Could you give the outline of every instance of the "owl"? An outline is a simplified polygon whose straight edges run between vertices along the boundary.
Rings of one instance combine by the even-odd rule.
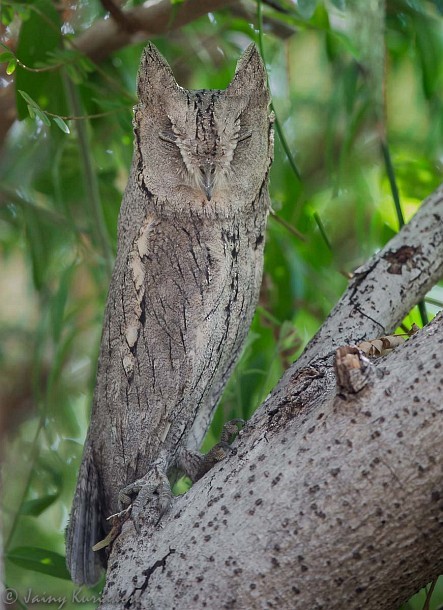
[[[152,43],[147,45],[142,56],[137,85],[139,103],[134,110],[134,152],[132,165],[119,216],[117,254],[106,305],[92,412],[67,533],[67,565],[75,583],[92,585],[100,576],[103,558],[91,548],[106,535],[110,525],[105,520],[138,492],[153,510],[163,513],[170,501],[170,473],[183,471],[196,481],[208,465],[198,451],[223,390],[242,349],[258,299],[262,273],[266,223],[269,210],[268,175],[272,159],[273,133],[266,74],[260,55],[252,43],[239,60],[233,80],[225,90],[186,90],[178,85],[168,64]]]

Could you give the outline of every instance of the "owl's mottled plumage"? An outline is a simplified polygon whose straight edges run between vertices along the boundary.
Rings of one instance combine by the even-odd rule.
[[[269,205],[267,178],[272,156],[272,120],[268,110],[269,98],[264,67],[254,44],[241,57],[232,83],[224,90],[188,91],[178,86],[168,65],[151,43],[143,53],[138,79],[139,103],[134,110],[135,149],[131,172],[119,216],[117,256],[106,307],[93,409],[67,535],[67,561],[74,582],[93,584],[100,574],[100,561],[90,548],[106,534],[106,516],[119,511],[119,491],[139,478],[150,483],[164,479],[167,472],[193,465],[187,450],[196,450],[201,443],[223,389],[242,348],[257,303],[262,272],[264,238]]]

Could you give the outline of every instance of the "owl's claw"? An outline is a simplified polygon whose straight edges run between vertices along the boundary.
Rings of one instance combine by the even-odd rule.
[[[203,455],[197,452],[187,450],[182,452],[181,456],[180,465],[182,469],[191,479],[194,483],[198,480],[219,462],[226,458],[232,450],[231,445],[238,433],[240,424],[240,429],[246,422],[242,419],[238,418],[229,421],[224,424],[222,431],[220,440],[207,454]]]
[[[139,532],[141,522],[145,522],[157,525],[161,518],[169,509],[173,497],[168,478],[165,473],[156,466],[149,470],[145,476],[137,480],[120,490],[119,495],[119,502],[121,506],[126,506],[132,502],[132,508],[131,515],[136,531]],[[133,500],[132,501],[132,496],[136,496]]]
[[[220,439],[220,443],[222,442],[227,443],[230,445],[235,439],[240,430],[242,429],[246,422],[241,418],[235,418],[225,423],[223,427]]]
[[[131,515],[136,531],[139,532],[141,523],[145,522],[157,525],[165,513],[169,510],[173,496],[168,478],[165,472],[158,463],[154,463],[145,476],[124,487],[119,493],[119,502],[121,509],[131,506]],[[231,450],[231,445],[244,423],[243,419],[238,418],[228,421],[223,427],[220,440],[205,456],[199,453],[183,450],[181,458],[181,467],[194,482],[198,480],[220,461],[226,458]]]

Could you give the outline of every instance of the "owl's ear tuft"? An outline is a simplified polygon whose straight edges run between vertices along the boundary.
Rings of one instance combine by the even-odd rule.
[[[173,91],[178,89],[178,85],[174,77],[171,69],[168,63],[155,46],[150,41],[143,51],[137,79],[137,93],[138,97],[141,102],[146,102],[157,98],[157,96],[165,97]]]
[[[266,70],[259,52],[255,44],[251,43],[244,52],[238,61],[234,77],[227,89],[228,93],[236,95],[244,93],[264,93],[268,95],[267,77]]]

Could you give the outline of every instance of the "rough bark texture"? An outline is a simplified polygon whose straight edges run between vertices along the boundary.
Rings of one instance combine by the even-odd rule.
[[[345,347],[336,363],[334,352],[341,345],[387,333],[443,274],[443,190],[441,186],[422,206],[411,223],[359,272],[319,333],[244,429],[238,442],[235,455],[212,470],[185,495],[176,499],[172,510],[155,529],[144,528],[139,536],[128,521],[112,549],[102,608],[226,608],[393,609],[443,570],[443,476],[442,461],[443,431],[443,314],[391,354],[371,362],[355,349]]]

